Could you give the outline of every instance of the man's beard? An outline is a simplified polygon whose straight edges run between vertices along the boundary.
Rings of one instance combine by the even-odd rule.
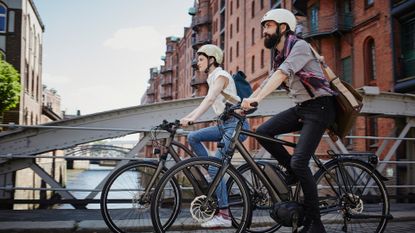
[[[270,49],[274,48],[276,44],[280,41],[281,37],[281,36],[278,32],[278,34],[276,33],[272,33],[274,34],[265,37],[264,42],[264,46],[269,49]]]

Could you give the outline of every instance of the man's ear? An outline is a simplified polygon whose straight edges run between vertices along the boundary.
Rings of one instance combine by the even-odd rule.
[[[283,33],[287,31],[287,24],[283,23],[281,24],[280,25],[280,32]]]

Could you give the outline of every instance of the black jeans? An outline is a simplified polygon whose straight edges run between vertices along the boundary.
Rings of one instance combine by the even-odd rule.
[[[300,131],[300,136],[292,157],[282,145],[263,140],[258,140],[261,145],[287,169],[295,173],[301,184],[304,195],[304,205],[306,209],[307,216],[314,218],[320,218],[317,195],[317,189],[315,180],[309,167],[309,161],[311,157],[315,152],[326,129],[335,119],[335,99],[331,96],[326,96],[306,101],[276,115],[261,125],[256,132],[263,135],[271,137],[281,134]]]

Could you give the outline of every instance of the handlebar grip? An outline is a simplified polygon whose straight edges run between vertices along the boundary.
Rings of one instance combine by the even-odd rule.
[[[251,105],[249,106],[254,107],[258,107],[258,102],[253,102],[249,104]]]

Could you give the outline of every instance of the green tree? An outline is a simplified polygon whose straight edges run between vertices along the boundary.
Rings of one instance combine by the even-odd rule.
[[[12,65],[8,63],[4,60],[0,58],[0,119],[3,112],[15,107],[19,103],[21,86],[19,78],[20,76],[16,69]]]

